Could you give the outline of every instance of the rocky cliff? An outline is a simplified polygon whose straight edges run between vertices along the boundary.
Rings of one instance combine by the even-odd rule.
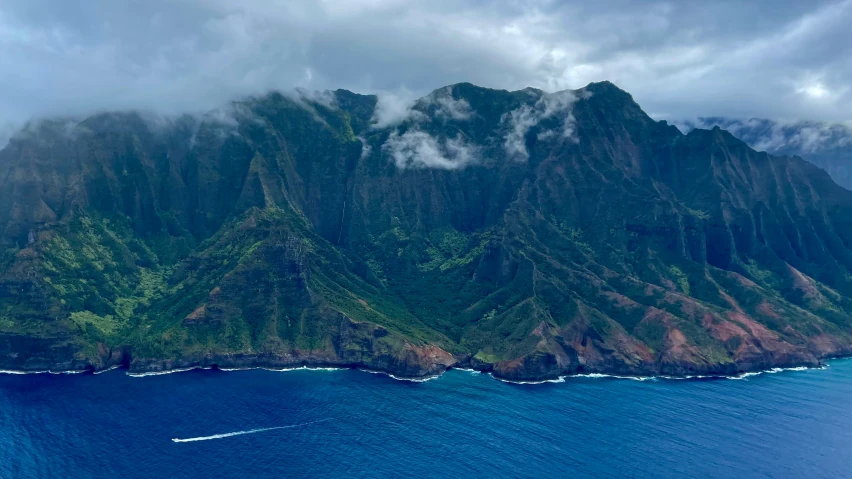
[[[852,353],[852,193],[836,185],[825,172],[800,159],[760,154],[722,129],[694,130],[685,136],[673,126],[650,119],[627,93],[604,81],[576,91],[546,93],[532,89],[510,92],[460,84],[440,89],[418,101],[398,123],[387,124],[375,98],[340,90],[323,94],[272,94],[235,103],[206,115],[166,119],[134,113],[104,113],[80,120],[51,120],[31,124],[0,151],[0,368],[21,370],[102,369],[120,364],[137,372],[197,366],[219,367],[326,365],[368,368],[408,377],[433,375],[453,366],[473,367],[506,379],[533,380],[574,373],[665,375],[730,374],[770,367],[819,364],[826,357]]]
[[[834,181],[845,188],[852,190],[852,124],[805,121],[778,121],[756,118],[744,120],[721,117],[702,117],[695,120],[686,120],[678,123],[680,129],[687,132],[697,127],[708,129],[717,126],[728,131],[757,150],[783,156],[799,156],[827,171]]]

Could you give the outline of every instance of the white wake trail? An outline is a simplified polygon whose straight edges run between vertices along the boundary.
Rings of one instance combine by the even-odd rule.
[[[330,418],[324,419],[303,423],[285,426],[280,426],[254,429],[206,436],[189,438],[173,438],[172,441],[177,443],[186,442],[190,442],[211,440],[256,433],[274,430],[300,427],[333,420]]]

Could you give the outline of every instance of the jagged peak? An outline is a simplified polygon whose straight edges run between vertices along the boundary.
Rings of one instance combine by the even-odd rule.
[[[599,99],[604,99],[638,106],[631,94],[615,85],[615,84],[609,81],[591,82],[587,86],[577,91],[584,91]]]
[[[616,85],[612,82],[607,80],[602,81],[595,82],[591,82],[583,89],[588,89],[598,91],[610,91],[624,93],[628,93]]]
[[[368,101],[375,101],[378,97],[374,94],[363,94],[351,91],[351,90],[340,88],[333,91],[338,100],[345,99],[349,100]]]

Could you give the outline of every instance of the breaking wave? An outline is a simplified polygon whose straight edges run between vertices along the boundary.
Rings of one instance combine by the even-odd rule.
[[[348,368],[330,367],[316,367],[300,366],[302,367],[286,368],[249,367],[241,368],[228,368],[218,367],[217,370],[225,372],[241,371],[256,370],[262,370],[276,372],[286,372],[303,370],[314,371],[333,371],[342,370]],[[141,372],[127,372],[128,376],[139,378],[140,377],[156,376],[184,372],[195,370],[209,370],[214,368],[211,366],[207,367],[197,366],[192,367],[157,371]]]
[[[0,370],[0,374],[22,375],[33,374],[51,374],[55,375],[70,374],[80,374],[88,372],[88,370],[78,370],[56,371],[45,370],[43,371],[32,371],[10,370]]]
[[[205,370],[206,369],[213,369],[210,367],[203,367],[198,366],[186,368],[165,370],[159,371],[153,371],[138,373],[130,372],[126,372],[127,376],[138,378],[151,376],[155,376],[171,374],[185,372],[194,370],[199,369]]]
[[[254,370],[262,370],[274,372],[280,372],[303,371],[303,370],[310,371],[336,371],[348,369],[349,368],[337,367],[316,367],[300,366],[302,367],[284,368],[254,367],[236,368],[219,368],[220,371],[228,372]]]
[[[492,377],[502,382],[514,384],[526,384],[563,383],[567,379],[579,378],[598,379],[616,379],[640,381],[675,380],[727,379],[734,380],[744,380],[750,377],[757,376],[764,374],[773,374],[790,371],[804,371],[816,369],[825,369],[829,367],[828,364],[816,367],[809,367],[803,366],[784,368],[778,367],[760,371],[746,372],[735,376],[715,375],[662,376],[632,376],[616,375],[597,373],[575,374],[563,376],[553,379],[534,381],[517,381],[500,378],[491,374]]]
[[[624,379],[639,381],[655,380],[658,378],[651,376],[630,376],[614,375],[598,373],[591,373],[587,374],[576,374],[567,377],[574,378],[601,378]]]
[[[498,377],[490,374],[492,378],[493,378],[505,383],[527,385],[532,385],[550,383],[562,383],[566,381],[564,375],[554,379],[550,379],[534,381],[522,381],[510,380]]]
[[[115,365],[105,369],[97,371],[94,371],[93,374],[97,375],[105,373],[114,370],[119,369],[123,366],[119,365]]]
[[[374,374],[386,376],[398,381],[420,383],[438,379],[441,375],[430,376],[422,378],[408,378],[396,376],[392,374],[386,372],[380,371],[376,371],[365,369],[360,369],[359,367],[358,371]]]

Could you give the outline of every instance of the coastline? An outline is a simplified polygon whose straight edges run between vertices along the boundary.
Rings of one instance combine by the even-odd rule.
[[[829,361],[852,359],[852,356],[839,356],[826,359],[817,366],[800,366],[776,367],[760,370],[742,372],[735,375],[722,375],[724,374],[674,376],[670,375],[634,376],[593,372],[561,375],[555,378],[536,380],[515,380],[499,377],[488,371],[463,367],[450,367],[438,374],[420,377],[407,377],[395,375],[387,371],[373,370],[361,367],[323,366],[313,366],[303,365],[298,367],[280,368],[257,366],[228,368],[215,365],[207,366],[197,365],[189,367],[148,371],[133,371],[121,365],[115,365],[99,370],[91,369],[58,371],[46,370],[35,370],[31,371],[0,369],[0,374],[15,375],[45,374],[58,375],[67,375],[88,374],[97,375],[116,370],[124,370],[127,376],[137,378],[166,375],[199,370],[216,370],[224,372],[235,372],[257,370],[276,372],[311,371],[356,371],[386,376],[397,381],[416,383],[422,383],[438,379],[446,372],[452,370],[474,374],[485,374],[500,382],[517,385],[536,385],[562,383],[572,379],[609,379],[638,381],[642,382],[664,380],[675,381],[742,380],[761,375],[813,370],[824,370],[830,367]]]

